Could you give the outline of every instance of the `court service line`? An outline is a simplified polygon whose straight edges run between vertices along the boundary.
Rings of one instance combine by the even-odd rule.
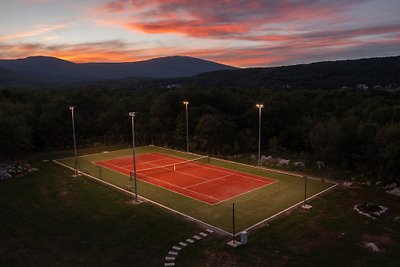
[[[188,188],[202,184],[209,183],[207,182],[215,181],[220,179],[225,178],[231,175],[229,174],[219,177],[215,178],[216,179],[206,180],[205,181],[195,184],[191,185],[185,188]]]
[[[223,202],[231,200],[237,197],[239,197],[245,194],[258,190],[271,185],[280,181],[276,180],[275,180],[271,182],[258,187],[241,193],[226,199],[222,200],[220,200],[220,203],[224,203]]]
[[[245,173],[240,171],[228,169],[225,172],[224,168],[218,166],[210,165],[204,165],[204,168],[211,169],[209,170],[214,170],[226,173],[227,174],[233,175],[247,179],[248,179],[260,182],[265,182],[265,180],[268,180],[272,182],[277,180],[272,178],[258,175]]]
[[[171,172],[175,172],[180,173],[182,174],[196,178],[206,181],[207,181],[207,179],[202,177],[187,173],[186,173],[182,171],[181,171],[180,171],[175,170]],[[153,168],[159,167],[161,168],[165,166],[156,166]],[[143,171],[147,169],[141,169],[143,170],[138,170],[137,172]],[[175,165],[174,163],[170,165],[166,165],[168,166]],[[181,162],[176,163],[178,164]],[[182,162],[184,162],[183,160]]]
[[[202,182],[184,187],[150,176],[144,174],[140,174],[148,179],[152,179],[178,188],[187,190],[193,193],[201,195],[222,202],[227,201],[234,198],[262,188],[275,182],[277,182],[277,180],[269,178],[267,182],[265,178],[258,179],[252,178],[251,175],[247,176],[243,175],[239,172],[234,170],[230,171],[231,170],[222,170],[218,167],[210,166],[196,162],[192,164],[194,168],[198,167],[201,169],[207,169],[215,171],[226,174],[226,175],[209,180],[198,176],[179,171],[174,171],[182,174],[203,180]],[[264,183],[258,186],[251,189],[235,195],[229,198],[224,199],[212,197],[212,196],[192,190],[191,188],[201,184],[205,184],[210,182],[219,180],[225,178],[229,176],[235,176],[233,175],[246,179],[252,180],[257,182]],[[164,156],[166,157],[160,155],[159,157],[165,157],[159,160],[172,159],[170,160],[181,159],[170,156]],[[151,165],[155,165],[155,167],[164,167],[148,162],[144,162]],[[188,196],[183,193],[178,192],[174,191],[176,193],[180,193],[181,195]],[[184,160],[180,161],[184,163]],[[136,171],[140,173],[140,170]],[[197,198],[193,197],[193,198],[198,200]],[[210,203],[205,202],[209,205]],[[113,164],[111,165],[118,166]],[[174,163],[170,164],[173,165]]]
[[[204,197],[213,199],[217,201],[216,203],[210,203],[195,197],[179,192],[167,188],[142,179],[139,179],[139,181],[146,183],[151,185],[174,193],[203,203],[208,205],[213,206],[220,203],[222,201],[221,200],[192,190],[183,188],[183,187],[171,184],[167,182],[154,178],[145,175],[141,175],[148,179],[152,179],[178,188],[181,189],[200,195]],[[104,167],[116,173],[126,176],[126,174],[122,173],[122,172],[115,169],[113,169],[109,167],[103,166]]]
[[[201,193],[176,185],[172,184],[168,182],[163,181],[156,178],[150,177],[146,175],[142,175],[150,179],[151,179],[167,184],[171,185],[178,188],[186,190],[205,197],[213,199],[219,201],[216,203],[212,204],[194,197],[192,196],[187,195],[183,193],[175,191],[169,189],[155,184],[145,180],[141,179],[141,181],[143,181],[153,185],[153,186],[162,187],[162,188],[184,196],[187,197],[203,202],[209,205],[213,205],[217,204],[222,201],[221,200],[205,194]]]
[[[162,204],[152,200],[140,195],[138,195],[141,199],[163,208],[170,211],[180,215],[191,220],[199,223],[216,230],[226,235],[231,236],[232,234],[218,227],[205,222],[199,219],[197,219],[191,216]],[[134,195],[133,193],[129,191],[112,184],[108,182],[78,170],[79,173],[87,177],[104,184],[109,186],[119,191],[133,196]],[[56,160],[52,161],[59,165],[60,165],[73,171],[75,171],[75,169]],[[203,202],[203,201],[195,199],[198,201]],[[116,172],[117,171],[111,170],[112,171]],[[205,203],[209,205],[211,204]]]

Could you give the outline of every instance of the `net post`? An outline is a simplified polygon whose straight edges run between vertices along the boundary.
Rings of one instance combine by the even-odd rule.
[[[233,244],[234,244],[236,240],[235,239],[235,204],[233,201],[232,206],[232,226],[233,230],[232,228],[233,232],[232,237]]]
[[[99,178],[102,179],[102,166],[98,165],[99,171]]]
[[[304,198],[304,204],[302,205],[306,205],[307,203],[306,204],[307,200],[307,183],[308,177],[306,176],[308,175],[304,176],[305,185]]]
[[[132,172],[130,170],[129,173],[130,180],[132,183]]]

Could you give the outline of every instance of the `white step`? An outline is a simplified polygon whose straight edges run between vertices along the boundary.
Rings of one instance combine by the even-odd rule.
[[[197,240],[200,240],[202,238],[200,236],[196,235],[194,235],[193,238]]]

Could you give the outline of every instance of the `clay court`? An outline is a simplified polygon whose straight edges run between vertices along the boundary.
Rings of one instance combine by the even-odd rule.
[[[213,205],[263,187],[275,182],[275,180],[246,173],[227,169],[203,163],[205,158],[192,161],[157,153],[145,153],[136,156],[137,176],[138,179],[200,201]],[[132,157],[122,157],[95,162],[95,164],[124,174],[128,176],[133,172],[133,161]]]

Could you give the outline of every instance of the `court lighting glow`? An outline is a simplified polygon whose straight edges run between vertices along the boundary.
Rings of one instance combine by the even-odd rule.
[[[134,121],[136,114],[136,112],[129,112],[129,116],[131,117],[132,127],[132,152],[133,166],[134,184],[134,189],[135,201],[138,202],[137,189],[137,183],[136,166],[135,147],[135,126]]]
[[[261,164],[261,157],[260,153],[261,147],[260,149],[261,143],[261,114],[262,110],[264,107],[264,105],[262,104],[256,104],[257,109],[258,107],[259,113],[259,130],[258,147],[258,166],[262,165]]]
[[[74,153],[74,165],[75,173],[76,175],[78,171],[77,170],[78,163],[77,158],[77,153],[76,142],[75,131],[74,114],[75,106],[69,106],[69,108],[71,111],[72,126],[73,134]]]
[[[187,142],[186,147],[187,148],[186,151],[189,152],[189,139],[188,124],[188,109],[189,101],[185,100],[186,101],[183,101],[184,106],[185,104],[186,114],[186,144]]]

